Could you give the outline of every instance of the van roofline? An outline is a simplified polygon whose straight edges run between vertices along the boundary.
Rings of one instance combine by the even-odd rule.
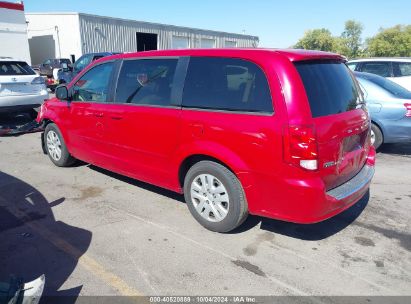
[[[346,57],[337,54],[319,51],[302,50],[292,49],[275,49],[253,48],[215,48],[211,49],[191,49],[169,50],[161,50],[141,52],[135,52],[119,54],[103,58],[106,60],[113,59],[143,57],[180,56],[236,56],[241,57],[244,55],[250,55],[251,53],[258,54],[272,54],[274,53],[285,57],[292,62],[314,60],[331,60],[346,61]]]

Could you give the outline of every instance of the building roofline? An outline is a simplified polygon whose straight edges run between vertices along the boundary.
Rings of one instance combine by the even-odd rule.
[[[79,15],[79,13],[77,12],[27,12],[24,14],[29,15]]]
[[[203,29],[191,27],[166,24],[160,23],[143,21],[114,17],[104,16],[85,13],[73,12],[40,12],[36,13],[26,13],[26,15],[76,15],[90,17],[107,19],[125,22],[133,22],[150,26],[156,26],[172,28],[180,30],[191,31],[199,31],[204,33],[223,34],[237,37],[243,39],[250,39],[259,41],[259,37],[257,36],[243,34],[227,32],[214,30]]]

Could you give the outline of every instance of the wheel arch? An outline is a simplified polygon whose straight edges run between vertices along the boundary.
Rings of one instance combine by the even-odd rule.
[[[235,171],[228,165],[224,162],[219,159],[207,154],[194,154],[187,156],[181,163],[178,170],[178,179],[180,187],[183,188],[184,184],[184,180],[190,168],[196,164],[197,163],[203,161],[212,161],[217,163],[225,167],[229,170],[234,174],[236,175]]]
[[[41,122],[42,128],[44,130],[46,129],[47,125],[51,124],[49,123],[54,123],[54,121],[48,118],[43,118]],[[45,133],[44,131],[41,135],[41,145],[43,153],[46,155],[47,153],[45,142]]]
[[[255,191],[255,178],[252,172],[241,158],[232,151],[227,149],[223,149],[215,150],[211,150],[207,148],[203,149],[197,149],[193,150],[189,153],[185,154],[178,163],[178,186],[180,187],[180,191],[183,192],[184,184],[184,180],[189,169],[198,162],[205,160],[213,161],[225,167],[233,173],[239,180],[243,188],[250,212],[252,212],[255,204],[259,199],[259,195],[257,191]]]
[[[382,136],[382,143],[384,143],[385,135],[385,130],[381,123],[379,121],[372,119],[371,122],[373,124],[377,127],[378,127],[381,132]]]

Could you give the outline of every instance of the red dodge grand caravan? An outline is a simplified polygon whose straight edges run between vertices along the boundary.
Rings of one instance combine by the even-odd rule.
[[[248,213],[298,223],[315,223],[329,218],[348,208],[362,198],[367,191],[374,173],[375,151],[370,143],[370,120],[359,88],[341,56],[329,53],[294,50],[232,49],[215,49],[211,50],[174,50],[115,55],[95,62],[81,73],[69,84],[58,88],[54,99],[48,100],[42,107],[37,120],[44,125],[43,148],[56,166],[69,166],[77,159],[136,179],[184,194],[189,210],[199,223],[212,231],[227,232],[242,224]]]

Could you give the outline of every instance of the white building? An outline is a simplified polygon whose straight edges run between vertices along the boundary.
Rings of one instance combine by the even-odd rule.
[[[196,48],[233,47],[258,47],[259,38],[255,36],[244,35],[175,26],[115,18],[78,13],[27,13],[26,18],[28,22],[28,31],[30,48],[33,64],[41,63],[45,58],[77,58],[85,53],[96,52],[132,52],[157,49]]]
[[[29,64],[31,64],[27,32],[27,26],[24,11],[24,5],[19,3],[13,3],[0,1],[0,57],[10,57],[14,59],[25,61]]]

